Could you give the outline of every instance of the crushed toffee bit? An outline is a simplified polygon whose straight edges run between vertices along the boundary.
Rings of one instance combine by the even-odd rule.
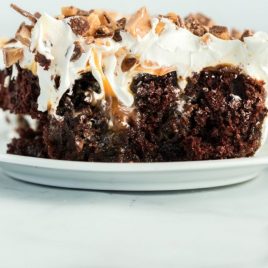
[[[137,59],[134,57],[126,57],[122,62],[121,66],[122,72],[126,72],[130,70],[137,62]]]
[[[201,37],[201,42],[204,44],[208,44],[211,40],[210,35],[207,33],[205,34]]]
[[[88,16],[94,11],[92,10],[88,10],[90,11],[79,9],[78,8],[78,12],[77,15],[82,16]]]
[[[75,17],[70,19],[70,26],[75,34],[83,36],[85,36],[89,29],[89,23],[87,19],[81,16],[79,17]]]
[[[95,38],[101,38],[108,37],[113,35],[113,31],[106,26],[103,26],[103,25],[99,27],[96,31],[94,35]]]
[[[103,13],[103,17],[105,21],[104,25],[105,24],[106,25],[110,25],[112,22],[112,18],[105,12]]]
[[[30,42],[32,26],[27,25],[24,23],[22,23],[19,28],[16,34],[16,40],[20,41],[23,44],[27,46],[30,46]]]
[[[164,31],[165,27],[165,22],[164,24],[161,20],[160,23],[159,21],[155,29],[155,32],[159,35]]]
[[[118,42],[122,41],[122,37],[120,33],[120,29],[118,29],[114,31],[113,40],[117,42]]]
[[[48,70],[51,63],[51,60],[47,59],[45,56],[38,52],[37,53],[35,56],[35,61],[39,63],[40,65],[40,66],[44,67],[45,70]]]
[[[248,29],[246,30],[242,33],[242,34],[240,38],[241,41],[244,41],[244,38],[248,37],[253,36],[254,32]]]
[[[240,39],[242,34],[241,33],[241,32],[236,29],[233,28],[231,31],[231,35],[232,39]]]
[[[185,20],[185,27],[194,34],[198,36],[202,36],[206,33],[208,32],[205,26],[202,25],[194,16],[190,15]]]
[[[16,63],[23,58],[23,49],[21,48],[3,48],[3,52],[4,62],[7,68],[11,66]]]
[[[114,30],[113,39],[114,41],[118,42],[122,41],[121,30],[124,30],[126,25],[126,21],[127,21],[125,17],[122,18],[116,21],[116,29]]]
[[[126,23],[127,21],[125,17],[122,18],[118,20],[117,20],[116,24],[118,29],[123,30],[125,29]]]
[[[87,18],[88,24],[89,24],[88,35],[93,36],[94,36],[95,33],[97,29],[101,26],[101,22],[99,17],[97,13],[96,12],[92,12]]]
[[[37,18],[32,14],[29,12],[22,9],[16,5],[14,4],[9,5],[16,11],[23,16],[27,18],[32,22],[35,24],[37,22]]]
[[[62,15],[66,17],[76,16],[78,12],[78,9],[76,7],[70,6],[66,6],[68,7],[62,7],[61,10]]]
[[[215,24],[212,19],[208,17],[201,13],[198,13],[190,15],[192,16],[202,25],[209,28],[215,25]]]
[[[17,40],[14,38],[13,38],[9,39],[9,40],[4,43],[7,44],[17,43]]]
[[[116,28],[116,23],[112,17],[106,12],[105,11],[100,14],[99,15],[100,22],[102,26],[105,26],[109,28],[114,29]]]
[[[34,14],[34,18],[35,17],[38,19],[42,16],[41,13],[37,12],[35,12]]]
[[[230,40],[230,35],[227,27],[223,26],[214,25],[216,26],[212,26],[209,31],[210,33],[219,38],[225,40]]]
[[[146,8],[144,7],[140,9],[135,13],[135,14],[131,16],[129,20],[127,22],[125,28],[127,31],[135,37],[140,36],[140,37],[144,37],[151,29],[151,19],[149,14]]]
[[[170,12],[165,16],[160,15],[160,19],[161,17],[166,18],[170,20],[176,25],[179,27],[184,27],[184,23],[180,16],[175,13],[171,12]]]
[[[84,50],[81,45],[78,41],[75,41],[74,45],[75,45],[74,51],[72,57],[71,56],[71,61],[75,61],[79,59],[84,51]]]
[[[81,16],[89,16],[92,11],[93,10],[88,11],[77,8],[73,6],[65,6],[67,7],[62,7],[61,12],[61,13],[64,17]]]

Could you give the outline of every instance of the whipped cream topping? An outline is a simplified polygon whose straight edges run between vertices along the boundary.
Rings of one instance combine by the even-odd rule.
[[[45,70],[40,64],[37,64],[37,73],[41,90],[38,100],[38,109],[43,112],[50,108],[55,111],[56,108],[63,94],[69,89],[71,89],[76,79],[79,78],[79,74],[85,67],[89,57],[89,53],[84,53],[83,54],[78,61],[72,62],[71,58],[74,52],[75,45],[74,42],[79,41],[79,37],[75,35],[69,25],[64,21],[58,20],[46,14],[44,14],[37,22],[32,32],[32,37],[30,50],[35,51],[45,56],[47,60],[51,61],[49,68],[49,70]],[[59,88],[55,88],[55,80],[58,75],[60,78],[60,83]],[[85,48],[85,52],[89,51],[89,47]]]
[[[20,125],[19,121],[19,117],[17,115],[13,114],[8,111],[3,111],[1,108],[0,111],[0,126],[1,124],[0,133],[0,138],[6,138],[11,139],[19,137],[17,130]],[[31,128],[36,131],[38,124],[37,120],[33,119],[29,116],[24,114],[23,119],[26,121],[30,128]]]
[[[90,71],[101,86],[101,93],[94,93],[96,99],[102,99],[109,95],[117,97],[121,104],[127,107],[132,107],[134,100],[130,87],[133,77],[140,73],[148,73],[156,75],[163,75],[171,71],[176,71],[178,76],[178,82],[182,90],[187,84],[187,78],[207,67],[215,66],[221,64],[230,64],[241,68],[245,74],[265,82],[267,90],[268,80],[268,34],[263,32],[257,32],[253,36],[244,38],[243,42],[239,40],[222,40],[208,33],[201,37],[195,35],[190,31],[184,28],[180,28],[167,18],[152,18],[150,31],[142,37],[138,36],[134,37],[131,33],[125,31],[121,32],[122,41],[117,42],[110,38],[102,38],[88,44],[86,39],[81,36],[75,34],[69,24],[69,19],[58,20],[44,13],[38,20],[32,31],[30,48],[19,43],[24,50],[24,57],[20,62],[21,67],[30,69],[38,76],[41,90],[38,100],[38,109],[43,112],[48,110],[55,115],[59,102],[64,94],[69,90],[68,94],[72,94],[72,88],[76,80],[80,78],[83,73]],[[127,56],[131,56],[137,58],[137,63],[126,72],[122,71],[122,63]],[[37,53],[44,55],[51,64],[47,70],[34,60]],[[81,45],[83,52],[78,60],[72,61],[76,41]],[[164,27],[160,33],[156,30],[160,22]],[[59,87],[56,88],[55,78],[60,76]]]
[[[2,51],[0,49],[0,70],[3,70],[5,67],[5,65]]]

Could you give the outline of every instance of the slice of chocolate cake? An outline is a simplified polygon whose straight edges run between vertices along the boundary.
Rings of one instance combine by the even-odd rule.
[[[38,126],[35,130],[28,128],[20,132],[20,137],[12,140],[8,147],[8,153],[48,158],[85,161],[130,162],[179,161],[233,158],[253,156],[262,145],[266,137],[265,124],[267,113],[268,52],[268,34],[261,32],[252,34],[249,30],[242,33],[235,31],[229,32],[226,27],[218,26],[208,18],[200,14],[192,14],[184,19],[173,13],[151,17],[145,8],[141,8],[134,15],[123,17],[117,14],[99,10],[83,10],[73,7],[62,8],[62,14],[56,17],[38,13],[32,14],[12,5],[14,9],[29,19],[30,24],[21,24],[14,38],[2,44],[3,59],[2,70],[0,74],[0,107],[19,115],[29,115],[38,121]]]

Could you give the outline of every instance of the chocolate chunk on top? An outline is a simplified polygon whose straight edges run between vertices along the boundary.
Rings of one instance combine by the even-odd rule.
[[[89,23],[87,19],[81,16],[79,17],[74,17],[70,19],[70,26],[75,34],[83,36],[85,36],[89,29]]]

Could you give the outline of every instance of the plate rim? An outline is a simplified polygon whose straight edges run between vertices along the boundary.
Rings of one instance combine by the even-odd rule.
[[[13,165],[35,168],[41,168],[57,170],[99,172],[134,172],[139,173],[143,172],[170,171],[189,171],[187,170],[195,171],[208,169],[213,170],[226,167],[231,168],[236,168],[246,166],[268,166],[268,156],[256,156],[250,157],[213,160],[191,161],[162,162],[138,163],[119,163],[97,162],[90,162],[50,159],[33,157],[7,154],[0,154],[0,166]]]

